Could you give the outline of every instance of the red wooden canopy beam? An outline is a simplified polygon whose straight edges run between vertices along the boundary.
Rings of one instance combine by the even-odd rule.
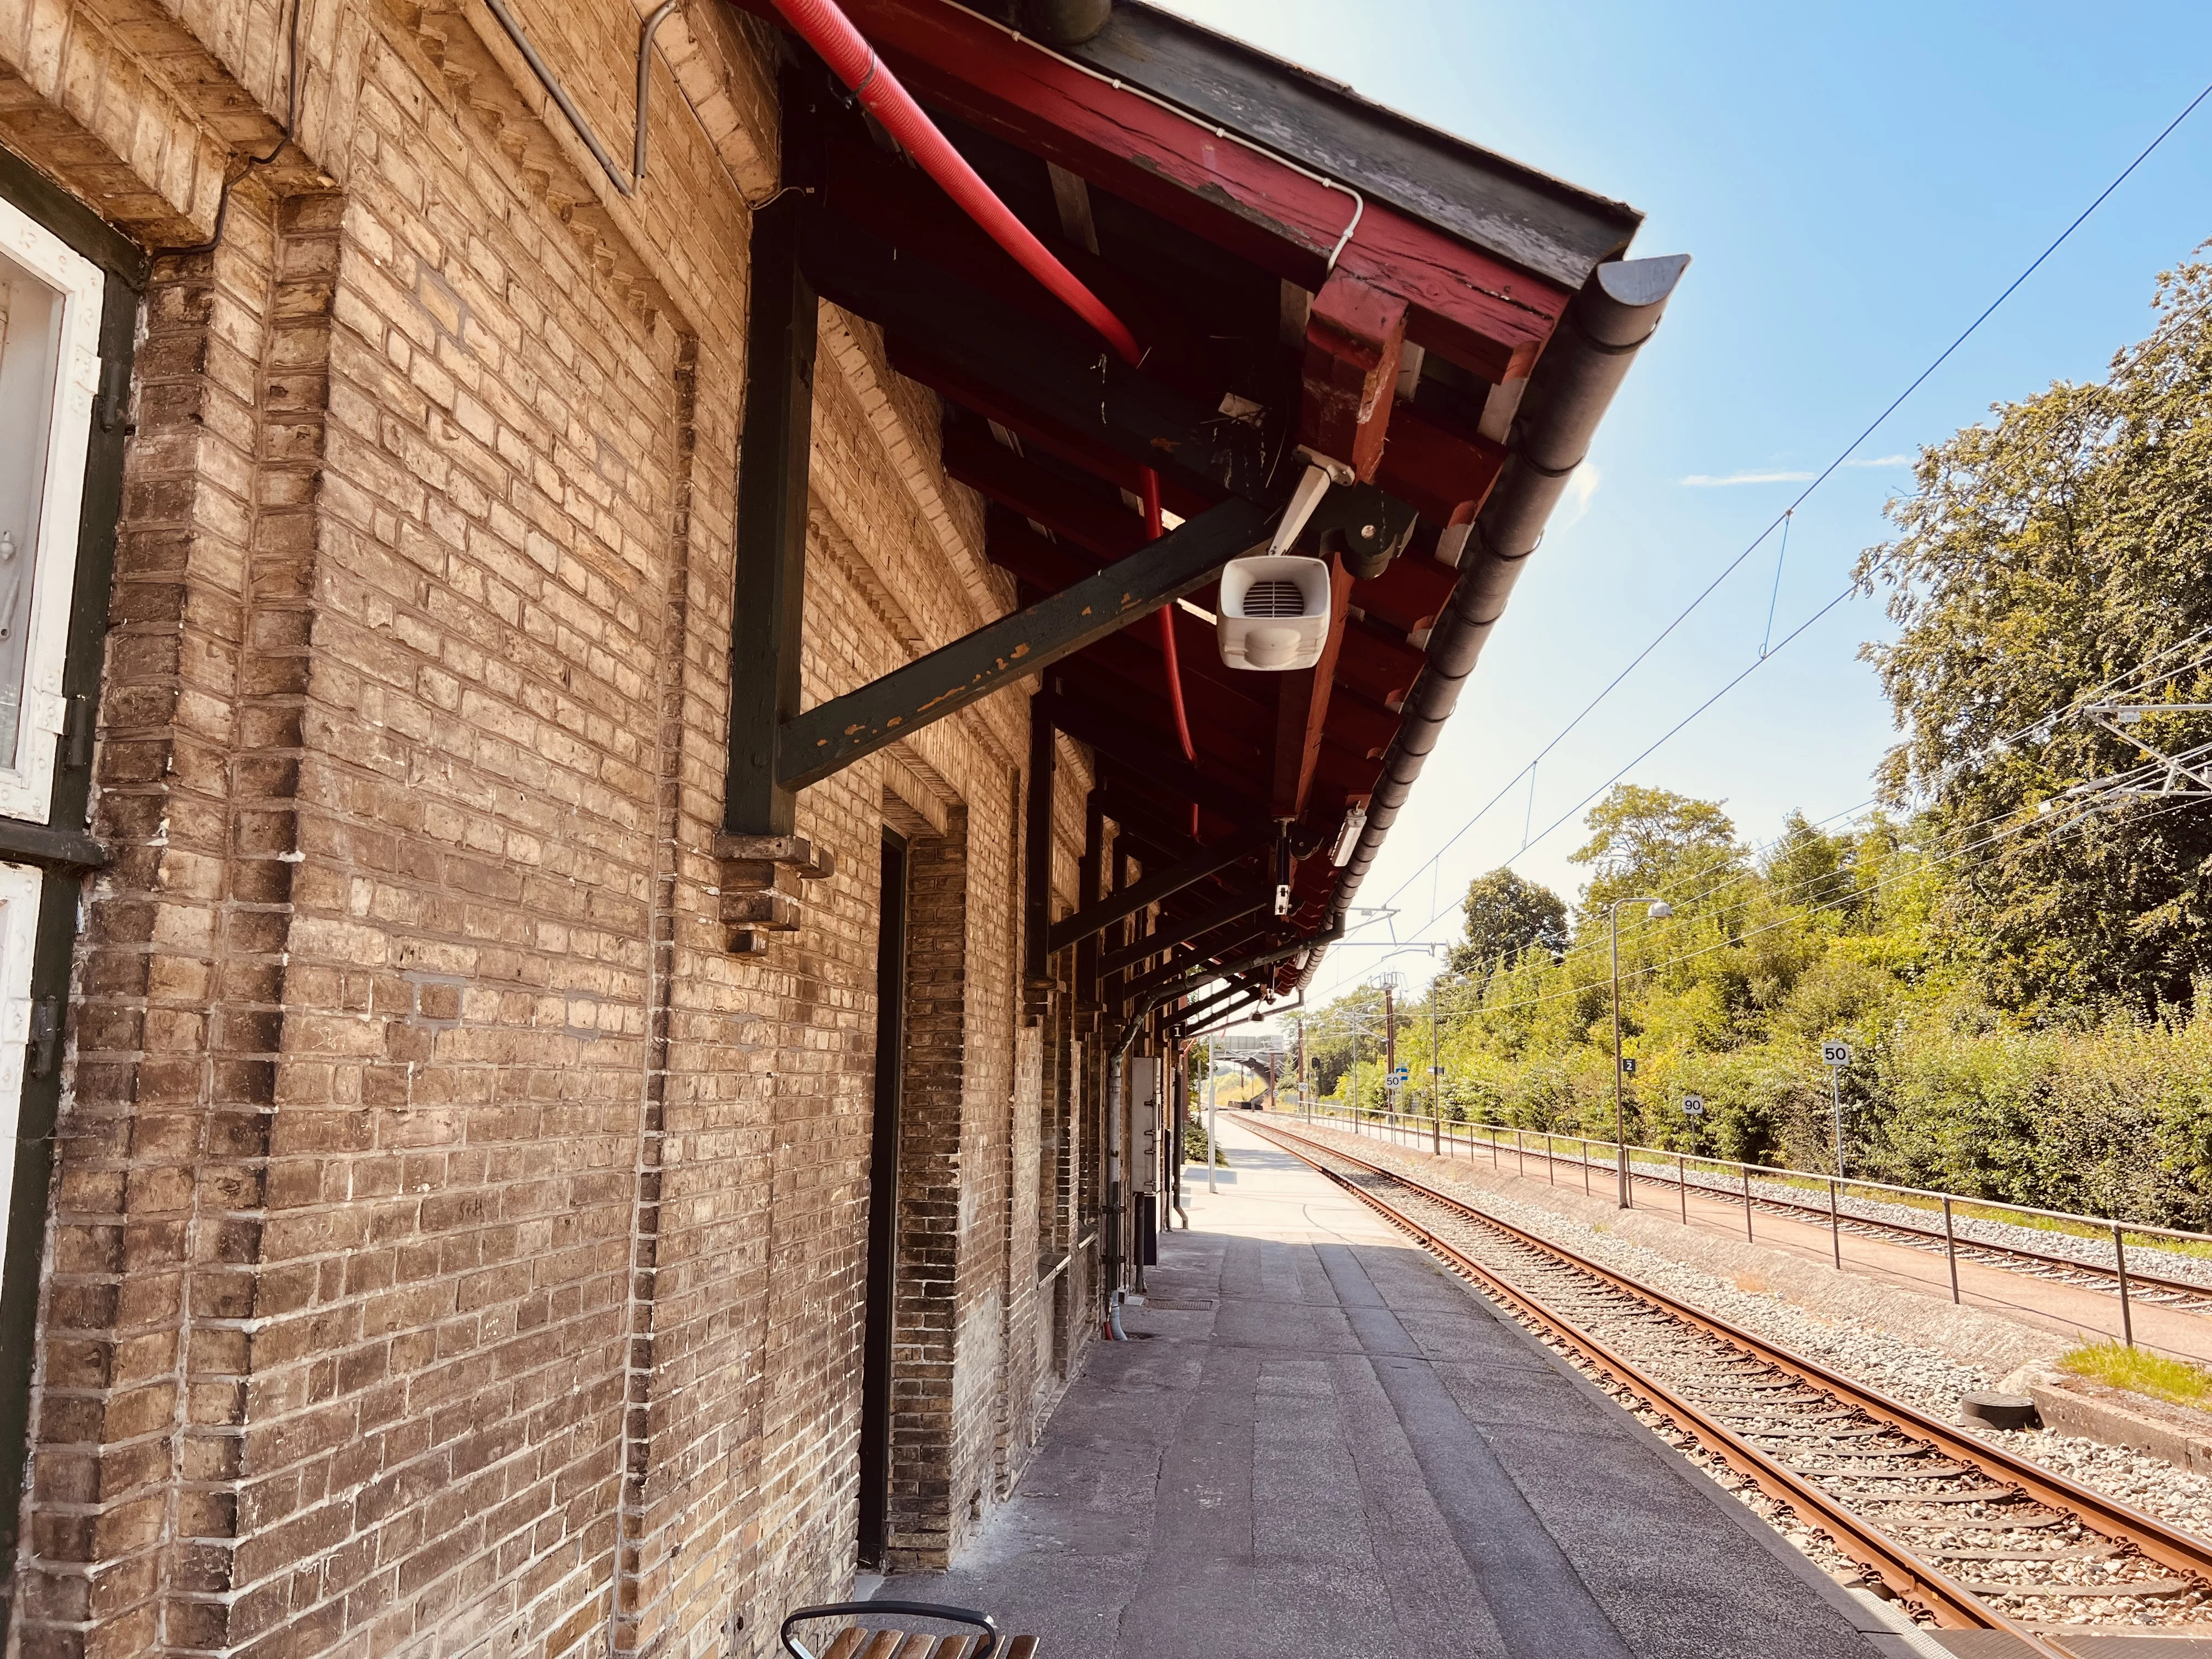
[[[1325,729],[1326,738],[1366,758],[1378,761],[1398,729],[1398,717],[1349,687],[1340,684],[1332,694]]]
[[[1411,504],[1430,525],[1440,526],[1450,522],[1462,504],[1470,504],[1464,522],[1485,502],[1507,457],[1504,447],[1487,439],[1458,434],[1430,419],[1415,408],[1401,403],[1390,412],[1387,442],[1374,478],[1384,489]]]
[[[1027,461],[985,434],[975,423],[948,424],[942,441],[942,458],[948,475],[1023,518],[1042,526],[1106,562],[1126,556],[1148,540],[1145,521],[1131,511],[1110,485],[1088,485]]]
[[[1079,326],[1056,297],[935,189],[917,186],[912,171],[842,130],[825,146],[819,208],[897,245],[902,260],[914,256],[991,295],[1010,312],[1059,331],[1075,332]],[[1225,388],[1224,374],[1232,356],[1211,338],[1203,319],[1194,323],[1188,300],[1082,249],[1061,242],[1054,250],[1065,265],[1126,319],[1144,345],[1143,366],[1146,374],[1214,403]],[[1272,310],[1265,320],[1269,334],[1274,330]]]
[[[1338,660],[1343,643],[1352,580],[1340,556],[1331,561],[1330,628],[1319,659],[1313,667],[1277,674],[1276,724],[1271,760],[1270,804],[1272,815],[1279,820],[1300,817],[1317,761]]]
[[[1354,197],[1130,90],[1118,88],[1018,40],[981,17],[927,0],[852,0],[843,9],[886,62],[921,95],[969,123],[1011,141],[1311,291],[1330,274],[1328,262],[1354,212]],[[1495,383],[1527,374],[1566,303],[1565,292],[1371,198],[1334,268],[1408,303],[1407,337]],[[775,19],[769,0],[737,0],[756,14]]]
[[[1139,492],[1144,469],[1140,464],[1087,435],[1034,410],[930,352],[920,343],[893,334],[889,340],[889,355],[896,371],[987,419],[995,421],[1041,450],[1133,493]],[[1164,507],[1181,518],[1192,518],[1216,503],[1220,497],[1202,495],[1170,477],[1160,479]]]
[[[1322,453],[1347,464],[1362,482],[1374,482],[1390,420],[1410,309],[1405,297],[1340,269],[1331,273],[1311,303],[1306,334],[1300,441]]]

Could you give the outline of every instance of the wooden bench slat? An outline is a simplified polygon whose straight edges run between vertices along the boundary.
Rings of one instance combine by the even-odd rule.
[[[839,1632],[821,1659],[965,1659],[982,1644],[981,1635],[955,1635],[940,1637],[884,1629],[870,1632],[854,1625]],[[997,1651],[1001,1659],[1035,1659],[1039,1650],[1039,1638],[1020,1635],[1002,1644]]]

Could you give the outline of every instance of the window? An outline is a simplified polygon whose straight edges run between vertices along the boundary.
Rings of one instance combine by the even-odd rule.
[[[64,725],[63,670],[92,410],[100,380],[98,339],[103,281],[97,267],[10,204],[0,200],[0,815],[46,822],[49,817],[57,738]]]
[[[0,1240],[6,1237],[15,1163],[23,1080],[32,1023],[31,978],[42,876],[36,868],[0,864]]]

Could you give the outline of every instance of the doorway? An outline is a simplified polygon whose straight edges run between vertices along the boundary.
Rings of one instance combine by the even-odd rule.
[[[901,1094],[905,1042],[908,842],[888,828],[883,835],[877,987],[878,1027],[873,1089],[860,1434],[858,1558],[863,1567],[879,1570],[887,1563],[892,1420],[891,1394],[896,1298],[896,1259]]]

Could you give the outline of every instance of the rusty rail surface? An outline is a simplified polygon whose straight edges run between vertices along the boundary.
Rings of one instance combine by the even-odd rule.
[[[1363,1170],[1692,1327],[1904,1435],[1917,1437],[1994,1483],[1992,1499],[2013,1494],[2075,1517],[2085,1526],[2169,1569],[2212,1586],[2212,1547],[2135,1509],[1996,1447],[1819,1364],[1396,1170],[1270,1123],[1248,1126],[1308,1164],[1534,1324],[1550,1331],[1627,1389],[1690,1430],[1708,1449],[1776,1499],[1819,1523],[1845,1553],[1876,1573],[1894,1593],[1916,1599],[1945,1627],[2003,1631],[2035,1654],[2065,1659],[2030,1628],[1988,1604],[1959,1579],[1924,1559],[1843,1501],[1753,1444],[1599,1338],[1319,1160],[1323,1157]],[[2000,1521],[1971,1522],[1991,1531],[2007,1530]],[[2080,1595],[2098,1597],[2100,1587],[2085,1584]]]

